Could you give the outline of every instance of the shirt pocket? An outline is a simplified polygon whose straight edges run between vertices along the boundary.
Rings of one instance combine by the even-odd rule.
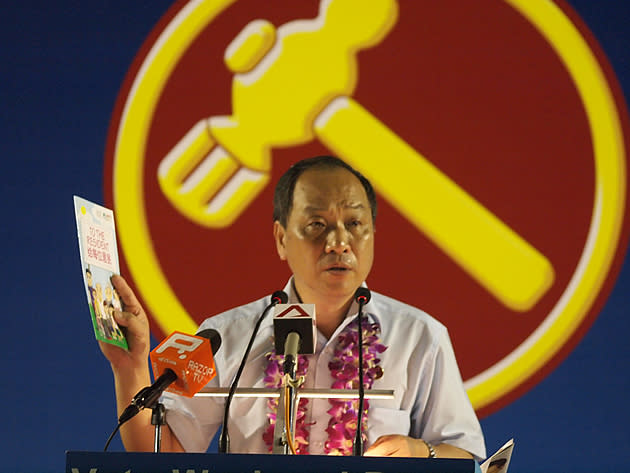
[[[381,435],[398,434],[408,436],[410,431],[410,413],[407,411],[396,409],[380,407],[374,407],[370,406],[368,413],[368,446],[375,442]]]

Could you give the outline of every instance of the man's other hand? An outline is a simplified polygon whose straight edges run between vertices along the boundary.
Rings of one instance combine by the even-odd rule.
[[[429,457],[429,452],[428,448],[422,440],[412,438],[408,436],[392,434],[379,437],[365,452],[365,456],[381,456],[404,457]]]

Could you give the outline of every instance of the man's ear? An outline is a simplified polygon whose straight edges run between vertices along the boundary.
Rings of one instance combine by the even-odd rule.
[[[285,228],[281,225],[279,221],[274,221],[273,230],[274,239],[276,244],[277,252],[281,260],[287,260],[286,255],[285,240],[286,232]]]

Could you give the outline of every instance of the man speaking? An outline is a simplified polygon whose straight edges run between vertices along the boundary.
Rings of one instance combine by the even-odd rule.
[[[279,258],[288,263],[293,275],[284,288],[290,303],[315,304],[316,314],[315,354],[298,356],[298,375],[305,376],[304,388],[357,388],[359,376],[357,355],[358,307],[353,295],[368,277],[374,258],[376,199],[371,185],[362,175],[337,158],[322,155],[295,163],[278,181],[274,194],[273,233]],[[366,389],[394,389],[394,399],[372,399],[364,403],[363,427],[365,455],[380,456],[485,458],[485,447],[480,425],[466,394],[446,328],[423,311],[372,291],[371,299],[363,309],[363,381]],[[147,316],[123,278],[112,279],[124,303],[124,312],[115,311],[116,322],[127,328],[129,352],[110,345],[100,344],[114,372],[118,412],[122,412],[138,390],[151,383],[147,361],[150,341]],[[301,399],[297,407],[295,437],[298,453],[351,455],[357,424],[357,402],[349,400]],[[162,451],[205,452],[223,420],[223,399],[188,398],[166,393],[163,398],[168,426],[162,430]],[[208,386],[229,387],[235,377],[253,329],[269,301],[269,296],[207,319],[199,329],[215,329],[222,338],[222,348],[215,356],[217,375]],[[259,398],[236,398],[228,416],[231,453],[270,453],[278,400]],[[239,379],[242,387],[279,388],[283,363],[274,348],[272,317],[262,321]],[[149,412],[142,412],[120,428],[125,448],[130,451],[152,451],[153,433]]]

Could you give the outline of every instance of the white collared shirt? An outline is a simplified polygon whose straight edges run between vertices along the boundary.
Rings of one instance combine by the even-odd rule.
[[[369,401],[367,439],[366,448],[384,434],[400,434],[423,439],[434,444],[447,443],[470,452],[479,460],[485,458],[485,445],[480,425],[465,391],[447,330],[444,326],[423,311],[372,291],[372,298],[363,310],[372,322],[379,322],[381,329],[381,343],[388,348],[380,357],[383,377],[375,381],[371,389],[394,389],[394,399]],[[214,356],[218,375],[209,383],[208,387],[229,387],[235,375],[256,322],[269,301],[269,296],[205,320],[198,330],[211,328],[218,331],[222,339],[221,347]],[[188,452],[205,452],[222,422],[224,398],[186,398],[165,392],[162,401],[167,409],[166,422]],[[269,424],[267,418],[267,400],[263,398],[234,398],[231,405],[229,423],[230,453],[268,453],[268,448],[262,436]],[[309,365],[304,388],[330,388],[333,382],[328,365],[333,356],[338,336],[349,323],[356,318],[358,306],[354,303],[344,320],[328,340],[318,331],[316,353],[309,356]],[[273,349],[273,330],[272,315],[268,314],[260,327],[238,386],[265,388],[263,380],[267,362],[265,355]],[[324,454],[330,405],[327,399],[310,399],[305,423],[310,424],[309,454]],[[298,302],[290,280],[285,289],[291,302]]]

